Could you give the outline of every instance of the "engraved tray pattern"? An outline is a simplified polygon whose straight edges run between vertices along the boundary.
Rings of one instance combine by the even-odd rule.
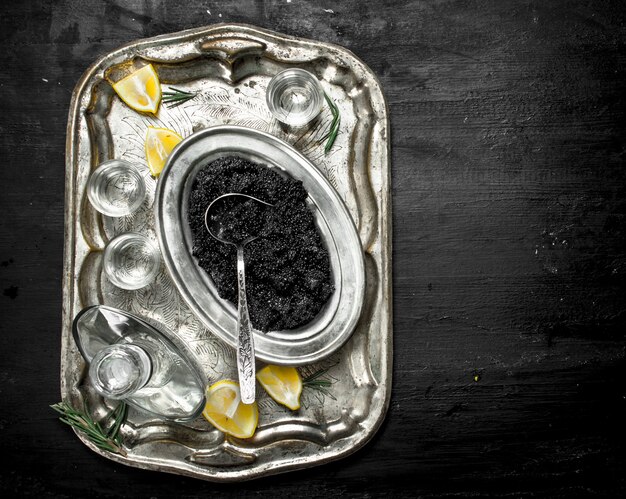
[[[83,307],[104,303],[140,315],[187,345],[199,359],[208,384],[223,378],[237,379],[235,351],[208,331],[185,304],[163,265],[155,283],[134,292],[114,288],[102,274],[102,254],[107,241],[126,230],[139,231],[155,239],[153,206],[156,181],[149,175],[144,156],[143,142],[148,125],[169,128],[184,136],[216,124],[242,125],[270,133],[293,145],[323,172],[344,200],[356,224],[364,250],[366,277],[365,301],[361,318],[350,340],[340,350],[322,361],[300,368],[302,375],[327,368],[325,376],[332,384],[327,393],[304,388],[301,409],[295,413],[275,403],[262,389],[258,389],[259,427],[253,439],[240,440],[225,436],[202,418],[187,424],[168,423],[131,411],[121,431],[128,455],[124,456],[101,451],[78,435],[95,452],[127,465],[218,481],[242,480],[328,462],[354,452],[371,438],[384,419],[390,397],[392,358],[391,289],[391,248],[388,122],[386,104],[378,82],[370,70],[350,52],[336,45],[294,38],[246,25],[221,24],[133,42],[103,57],[87,70],[73,92],[67,135],[63,321],[61,371],[61,397],[79,408],[85,398],[98,417],[111,410],[106,401],[94,393],[85,377],[85,365],[71,336],[71,321]],[[341,112],[341,130],[332,150],[324,155],[323,139],[333,118],[327,107],[312,128],[304,129],[287,128],[272,118],[265,103],[265,87],[272,76],[287,67],[300,67],[315,73]],[[85,187],[89,174],[102,162],[113,157],[129,160],[143,169],[149,195],[137,213],[119,219],[98,215],[86,199]],[[115,95],[108,81],[149,61],[153,64],[164,87],[170,85],[197,92],[197,97],[172,109],[162,105],[156,116],[140,115],[123,104]]]

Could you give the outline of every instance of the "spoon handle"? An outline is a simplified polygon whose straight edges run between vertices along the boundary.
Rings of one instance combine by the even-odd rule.
[[[251,325],[248,312],[245,284],[245,267],[243,250],[243,246],[237,246],[237,269],[238,291],[238,311],[237,334],[238,341],[237,356],[237,363],[241,397],[242,402],[246,404],[254,403],[255,397],[255,363],[254,346]]]

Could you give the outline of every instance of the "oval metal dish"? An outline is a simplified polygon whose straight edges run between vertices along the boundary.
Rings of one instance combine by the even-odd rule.
[[[362,246],[353,221],[343,201],[329,182],[313,164],[287,143],[269,134],[245,127],[225,125],[212,127],[193,134],[181,142],[171,155],[158,181],[155,202],[155,216],[157,235],[165,263],[177,288],[189,306],[213,333],[232,346],[236,347],[236,309],[234,305],[220,298],[211,278],[198,264],[192,253],[192,238],[187,218],[189,194],[198,171],[208,163],[222,156],[235,155],[267,166],[302,182],[309,195],[308,201],[328,250],[336,289],[329,301],[315,319],[302,328],[286,331],[254,332],[256,357],[267,362],[283,365],[301,365],[317,361],[333,353],[345,343],[355,328],[361,313],[365,290],[365,272]]]

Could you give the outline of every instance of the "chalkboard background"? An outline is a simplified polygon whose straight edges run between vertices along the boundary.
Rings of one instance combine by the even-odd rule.
[[[359,2],[352,0],[314,2],[292,1],[62,0],[4,2],[0,8],[0,139],[2,155],[0,170],[0,401],[1,489],[5,497],[334,497],[463,497],[472,496],[540,497],[619,496],[625,493],[626,340],[626,9],[622,1],[512,1],[460,0]],[[219,22],[244,22],[293,35],[336,43],[354,51],[380,78],[389,106],[392,133],[394,361],[393,393],[386,421],[371,443],[349,458],[325,466],[245,483],[226,485],[124,467],[92,453],[47,408],[59,400],[65,130],[71,91],[84,70],[100,56],[131,40]]]

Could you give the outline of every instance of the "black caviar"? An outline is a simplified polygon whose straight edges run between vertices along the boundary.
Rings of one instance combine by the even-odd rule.
[[[266,167],[235,156],[227,156],[209,163],[198,172],[190,193],[188,215],[193,241],[193,253],[201,267],[210,275],[221,297],[237,305],[236,247],[216,241],[207,231],[204,218],[207,207],[216,198],[227,193],[240,193],[255,197],[273,205],[269,208],[254,201],[244,202],[227,200],[224,218],[220,218],[220,225],[227,228],[223,235],[230,240],[242,240],[251,234],[260,236],[244,246],[246,269],[246,288],[251,322],[256,329],[263,331],[293,329],[308,323],[317,315],[333,292],[334,288],[328,253],[315,224],[313,215],[306,203],[307,193],[300,181],[282,175]]]

